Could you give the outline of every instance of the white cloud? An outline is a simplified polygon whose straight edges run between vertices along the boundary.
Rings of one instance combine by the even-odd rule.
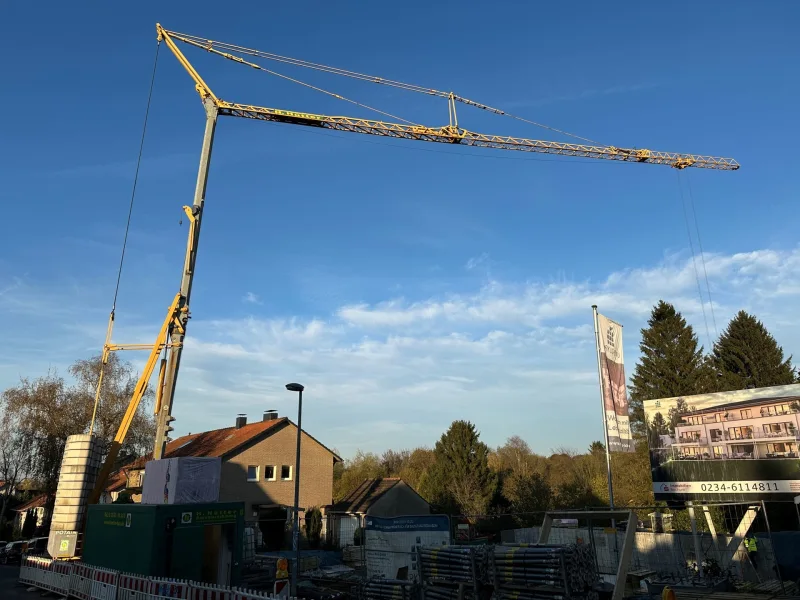
[[[280,318],[192,318],[175,407],[178,433],[227,425],[239,411],[257,418],[264,409],[275,408],[285,415],[295,415],[295,397],[283,389],[289,380],[306,384],[303,422],[313,434],[348,457],[358,448],[378,451],[433,443],[454,418],[467,418],[476,423],[489,444],[499,444],[510,435],[519,434],[540,451],[564,445],[581,448],[601,436],[591,304],[625,325],[625,350],[630,374],[638,354],[639,330],[644,325],[654,303],[663,298],[673,303],[695,327],[702,344],[707,345],[702,306],[690,257],[669,255],[660,264],[615,272],[600,280],[490,281],[470,291],[418,298],[406,288],[405,296],[372,303],[346,303],[321,314]],[[800,296],[800,251],[759,250],[728,255],[708,254],[705,259],[719,329],[738,309],[748,309],[764,321],[788,353],[799,354],[800,330],[793,315],[796,296]],[[21,299],[0,295],[0,308],[21,309]],[[74,326],[67,333],[79,337],[82,331]],[[8,352],[1,360],[6,365],[14,357]]]
[[[258,295],[250,291],[249,291],[242,297],[242,302],[246,303],[255,304],[262,304],[262,303]]]

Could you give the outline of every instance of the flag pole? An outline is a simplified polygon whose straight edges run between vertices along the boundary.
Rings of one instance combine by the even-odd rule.
[[[598,371],[598,377],[600,389],[601,408],[607,467],[607,481],[609,497],[609,504],[611,509],[614,509],[613,489],[611,465],[608,430],[608,425],[605,406],[604,390],[602,374],[601,357],[599,333],[597,305],[592,305]]]

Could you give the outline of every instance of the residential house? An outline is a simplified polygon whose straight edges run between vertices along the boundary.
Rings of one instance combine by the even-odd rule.
[[[364,516],[389,517],[430,515],[431,511],[430,504],[409,485],[400,478],[377,478],[366,480],[343,499],[333,505],[327,515],[327,531],[329,542],[341,547],[355,544],[356,531],[363,526]]]
[[[294,503],[297,426],[287,418],[279,418],[275,411],[266,411],[261,421],[248,424],[245,414],[237,416],[234,426],[182,436],[168,443],[164,458],[183,457],[218,457],[222,459],[220,493],[220,502],[245,501],[245,520],[260,522],[262,531],[272,528],[282,532]],[[312,507],[329,507],[332,502],[334,464],[343,460],[304,430],[301,441],[300,476],[300,495],[301,519],[305,509]],[[105,501],[114,501],[126,487],[133,492],[141,491],[143,466],[150,457],[145,457],[115,473],[109,481]]]
[[[763,459],[798,458],[798,442],[800,438],[800,414],[796,398],[780,398],[758,399],[729,403],[700,410],[688,411],[679,415],[680,420],[675,429],[675,436],[671,443],[674,460]]]
[[[16,514],[14,518],[14,527],[15,531],[22,531],[28,518],[35,518],[36,522],[34,526],[34,530],[43,526],[48,516],[48,509],[47,504],[48,498],[47,494],[40,494],[35,496],[30,500],[12,509]]]

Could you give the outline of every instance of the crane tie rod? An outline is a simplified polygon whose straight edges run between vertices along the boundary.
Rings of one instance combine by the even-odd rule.
[[[179,34],[169,32],[172,37],[187,44],[197,47],[227,59],[253,68],[306,87],[333,97],[359,106],[391,118],[413,125],[419,126],[419,124],[390,113],[381,110],[345,97],[338,94],[313,85],[266,68],[237,56],[214,48],[207,44],[203,44],[194,40],[189,39]]]
[[[229,54],[223,51],[235,52],[300,67],[311,69],[355,79],[390,86],[409,91],[445,98],[452,98],[458,102],[484,110],[498,115],[505,116],[551,131],[597,145],[607,146],[591,139],[562,130],[515,115],[494,107],[454,94],[434,89],[360,73],[339,68],[267,52],[171,31],[167,31],[171,36],[183,42],[223,56],[232,60],[257,68],[261,67]],[[301,82],[296,82],[309,87],[315,87]],[[324,90],[319,90],[334,96],[338,96]],[[292,79],[281,75],[272,73],[287,79]],[[383,112],[376,109],[370,108],[378,112]]]

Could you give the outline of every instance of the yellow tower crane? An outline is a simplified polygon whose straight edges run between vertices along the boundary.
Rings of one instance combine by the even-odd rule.
[[[110,315],[101,363],[105,365],[111,352],[126,349],[147,349],[150,353],[99,475],[89,503],[98,502],[122,444],[161,355],[155,406],[157,426],[153,458],[158,459],[164,455],[168,434],[172,429],[172,408],[185,335],[190,312],[189,307],[205,198],[207,179],[217,118],[227,116],[275,122],[393,138],[496,149],[628,162],[667,165],[677,169],[694,168],[721,170],[737,170],[740,166],[734,159],[710,156],[625,148],[603,145],[569,134],[585,142],[580,144],[546,141],[473,132],[459,125],[455,106],[462,104],[536,125],[540,124],[455,94],[364,74],[171,31],[156,24],[158,43],[163,41],[191,77],[200,96],[206,115],[205,127],[193,204],[183,207],[189,221],[189,231],[180,288],[169,307],[154,345],[117,345],[111,343],[115,312]],[[192,46],[240,64],[257,69],[357,105],[374,110],[403,123],[341,116],[331,116],[228,102],[216,96],[178,46],[177,42]],[[416,124],[276,72],[244,59],[241,54],[447,99],[449,115],[449,125],[432,127]],[[101,368],[95,399],[95,412],[100,397],[103,373]],[[567,132],[547,128],[562,134]]]

